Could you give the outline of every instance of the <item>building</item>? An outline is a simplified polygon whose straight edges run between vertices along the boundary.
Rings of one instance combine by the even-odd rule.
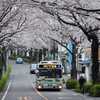
[[[67,70],[66,59],[66,48],[58,44],[58,60],[62,62],[62,64],[64,67],[64,71],[66,74]]]
[[[92,75],[91,70],[92,63],[91,58],[91,48],[90,47],[86,47],[85,49],[84,47],[84,52],[82,53],[80,58],[78,58],[78,71],[80,72],[78,76],[80,76],[80,74],[84,74],[85,78],[86,76],[87,81],[91,80],[91,73]],[[99,49],[99,71],[100,69],[100,47]]]

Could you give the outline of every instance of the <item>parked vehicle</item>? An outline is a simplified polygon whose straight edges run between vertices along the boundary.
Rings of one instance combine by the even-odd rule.
[[[19,56],[16,60],[16,64],[23,64],[23,59],[20,57]]]
[[[38,64],[31,64],[30,67],[30,72],[31,74],[35,74],[36,73],[37,65]]]

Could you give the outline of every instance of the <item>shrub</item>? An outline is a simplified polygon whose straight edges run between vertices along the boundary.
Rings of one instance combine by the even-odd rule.
[[[24,62],[31,63],[33,62],[31,58],[32,57],[23,57]]]
[[[89,93],[92,86],[93,86],[92,82],[86,82],[84,85],[84,91],[85,93]]]
[[[75,89],[77,87],[78,81],[73,79],[68,79],[66,83],[66,88],[71,89]]]
[[[24,60],[24,62],[30,63],[30,59],[26,58],[22,59]]]
[[[4,89],[8,79],[11,71],[11,66],[9,65],[7,70],[3,75],[0,81],[0,91],[2,91]]]
[[[17,57],[15,56],[17,56],[15,52],[11,55],[15,58]]]
[[[79,92],[81,92],[79,82],[77,82],[77,85],[74,91],[77,92],[81,93]]]
[[[15,60],[17,56],[15,52],[8,58],[14,60]]]
[[[96,84],[92,87],[91,87],[90,91],[90,95],[93,96],[95,96],[100,97],[100,84]]]
[[[2,77],[2,79],[0,81],[0,90],[3,90],[4,86],[5,87],[8,77],[6,72]]]
[[[13,56],[9,56],[9,59],[14,60],[16,60],[16,57]]]

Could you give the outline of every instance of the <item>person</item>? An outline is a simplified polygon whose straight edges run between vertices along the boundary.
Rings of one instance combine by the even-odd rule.
[[[80,89],[82,92],[83,94],[84,92],[84,85],[86,81],[86,79],[82,76],[80,76],[79,81]]]

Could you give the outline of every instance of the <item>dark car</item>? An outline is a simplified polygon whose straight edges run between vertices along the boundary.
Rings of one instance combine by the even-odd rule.
[[[19,57],[16,59],[16,64],[23,64],[23,59]]]
[[[31,74],[35,74],[35,72],[37,69],[37,64],[31,64],[30,67],[30,72]]]

